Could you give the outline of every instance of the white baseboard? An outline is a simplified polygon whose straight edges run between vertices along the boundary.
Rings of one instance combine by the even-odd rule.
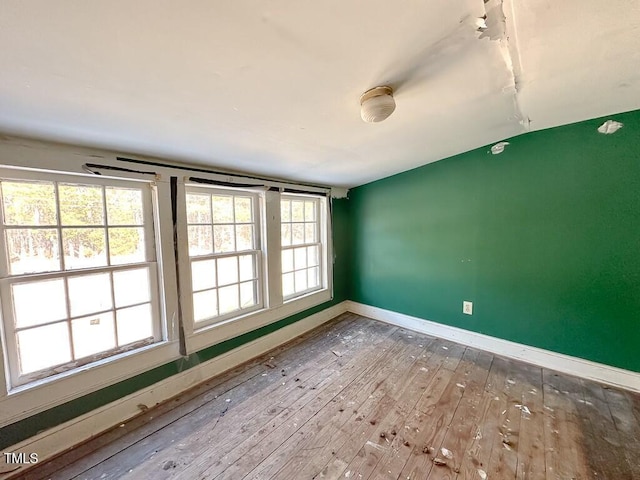
[[[555,352],[550,351],[505,340],[395,312],[347,300],[346,307],[347,311],[425,334],[445,339],[507,357],[572,375],[640,393],[640,373],[630,371]]]
[[[151,406],[164,401],[234,367],[271,350],[323,324],[341,314],[346,312],[346,302],[342,302],[232,350],[190,369],[165,379],[157,383],[39,434],[9,448],[4,452],[25,453],[37,453],[39,462],[43,461],[76,445],[115,425],[125,422],[140,412],[138,405],[142,404]],[[20,472],[14,471],[8,475],[13,476]],[[7,477],[0,473],[0,479]]]

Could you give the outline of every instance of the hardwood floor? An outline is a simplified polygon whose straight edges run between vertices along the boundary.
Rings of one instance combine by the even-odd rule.
[[[266,355],[212,380],[55,459],[26,473],[28,479],[233,479],[454,479],[640,479],[640,396],[507,359],[447,341],[436,339],[347,313],[332,322]]]

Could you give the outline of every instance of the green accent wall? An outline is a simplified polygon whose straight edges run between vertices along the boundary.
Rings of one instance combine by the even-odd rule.
[[[332,224],[334,247],[334,296],[332,300],[274,323],[212,346],[190,355],[187,359],[179,359],[115,384],[14,423],[0,429],[0,450],[24,440],[42,431],[56,426],[151,385],[214,358],[231,350],[296,322],[315,313],[348,299],[348,288],[350,267],[348,250],[349,246],[349,202],[345,199],[334,199],[332,205]]]
[[[640,372],[640,150],[640,110],[514,137],[501,155],[491,155],[488,146],[353,189],[350,193],[353,235],[352,300],[460,328]],[[610,118],[624,123],[624,128],[611,135],[598,134],[597,127]],[[473,301],[473,316],[462,314],[462,300]]]

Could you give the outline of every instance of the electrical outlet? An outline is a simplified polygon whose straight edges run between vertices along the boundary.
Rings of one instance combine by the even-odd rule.
[[[473,303],[469,301],[463,301],[463,313],[468,315],[472,315],[473,313]]]

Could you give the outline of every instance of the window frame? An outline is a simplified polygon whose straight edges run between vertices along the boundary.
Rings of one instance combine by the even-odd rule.
[[[329,301],[333,299],[331,230],[330,201],[321,191],[301,194],[319,200],[320,215],[319,219],[321,231],[318,238],[322,240],[322,251],[321,256],[324,260],[324,268],[320,279],[321,287],[289,299],[284,299],[282,294],[281,229],[281,195],[288,195],[284,188],[266,188],[261,183],[253,188],[243,185],[239,187],[212,185],[211,188],[256,192],[260,197],[262,204],[260,214],[262,230],[263,283],[264,301],[263,308],[247,313],[241,311],[236,315],[200,326],[193,322],[191,295],[191,273],[183,261],[180,267],[181,289],[180,295],[184,314],[187,352],[192,353],[212,345],[238,336]],[[186,201],[179,207],[178,236],[180,258],[187,257]],[[203,179],[214,181],[228,181],[229,177],[219,177],[215,175],[202,175]]]
[[[206,193],[210,198],[216,195],[236,197],[237,196],[252,197],[253,236],[254,248],[249,250],[224,252],[216,252],[214,247],[212,253],[194,256],[190,256],[188,240],[188,230],[186,234],[186,257],[188,261],[188,269],[182,269],[185,273],[181,275],[181,282],[189,294],[183,296],[184,316],[188,319],[192,332],[214,325],[244,317],[252,313],[264,310],[266,306],[266,302],[264,274],[266,270],[264,264],[265,252],[263,239],[264,235],[262,210],[264,202],[260,194],[254,190],[232,187],[223,187],[216,185],[207,185],[188,183],[185,186],[184,202],[186,211],[189,193]],[[242,256],[249,255],[254,256],[256,304],[244,309],[240,308],[221,315],[214,316],[201,320],[196,320],[193,296],[196,292],[193,287],[192,276],[192,266],[194,261],[211,260],[216,260],[216,278],[218,274],[217,265],[217,259]],[[185,215],[186,228],[195,224],[189,222]],[[238,277],[238,281],[227,285],[240,285],[242,282]],[[215,224],[212,216],[210,225],[213,229]],[[220,286],[217,280],[215,289],[219,290]],[[231,226],[241,225],[246,223],[239,224],[234,221]],[[219,303],[219,295],[217,291],[216,295]],[[212,243],[215,240],[212,232]]]
[[[93,176],[80,176],[67,173],[49,173],[0,168],[0,177],[4,181],[11,181],[31,183],[44,182],[54,184],[57,219],[56,225],[35,228],[56,229],[58,238],[59,270],[11,274],[8,258],[9,252],[6,241],[0,249],[0,299],[12,299],[12,286],[48,280],[61,279],[65,285],[64,290],[67,315],[64,319],[44,323],[32,328],[65,323],[69,332],[69,343],[73,353],[72,321],[89,316],[112,312],[115,333],[117,320],[115,315],[118,309],[115,304],[113,276],[114,272],[144,268],[148,269],[150,295],[149,302],[152,320],[152,340],[145,339],[79,358],[72,358],[67,362],[31,372],[21,373],[16,331],[28,329],[15,326],[14,301],[0,301],[3,342],[6,346],[5,357],[10,389],[15,389],[42,381],[53,381],[63,375],[95,364],[138,352],[167,340],[160,305],[159,265],[156,249],[156,233],[153,196],[149,182],[142,183],[136,180],[109,179]],[[102,188],[103,220],[101,225],[89,225],[82,228],[102,228],[105,232],[105,251],[106,265],[101,266],[65,269],[62,234],[63,228],[75,228],[75,225],[64,226],[60,217],[60,200],[58,186],[67,185],[79,185],[98,186]],[[110,261],[107,255],[109,227],[106,208],[106,191],[108,187],[141,189],[142,195],[142,226],[144,230],[145,259],[139,262],[109,265]],[[111,309],[75,316],[71,314],[68,284],[70,278],[94,275],[108,273],[110,282]],[[6,230],[33,227],[29,225],[6,226],[0,223],[0,234],[4,236]]]
[[[283,302],[288,302],[326,288],[326,278],[325,274],[327,261],[326,250],[327,239],[326,232],[326,218],[323,214],[324,198],[320,196],[308,194],[290,193],[284,193],[280,195],[280,201],[301,201],[305,202],[311,200],[314,204],[314,221],[316,232],[316,241],[309,243],[304,242],[300,244],[293,244],[293,224],[298,222],[293,222],[293,214],[290,210],[290,221],[284,222],[281,217],[280,222],[281,227],[286,224],[291,225],[291,236],[292,242],[288,245],[280,245],[281,253],[287,250],[293,251],[292,257],[293,270],[285,273],[281,267],[281,280],[282,282],[286,273],[293,273],[294,293],[287,295],[283,295]],[[307,248],[315,245],[318,249],[318,285],[314,287],[305,289],[298,292],[295,291],[295,275],[296,271],[304,270],[308,272],[308,255],[303,269],[295,270],[295,248]],[[306,216],[302,223],[306,224],[311,222],[306,221]]]
[[[338,196],[345,194],[343,189],[332,189],[328,187],[302,186],[294,182],[254,178],[239,174],[215,172],[194,166],[173,164],[163,159],[145,158],[130,160],[111,151],[18,138],[6,137],[0,140],[0,168],[16,171],[15,178],[21,178],[22,171],[38,174],[47,180],[50,173],[87,178],[89,183],[96,179],[138,181],[151,185],[160,301],[159,307],[164,341],[104,359],[40,380],[16,387],[10,384],[5,347],[0,342],[0,408],[6,415],[0,422],[0,428],[28,417],[180,359],[187,355],[255,330],[322,304],[332,299],[332,277],[333,259],[331,239],[330,193],[334,190]],[[210,181],[255,190],[263,201],[260,216],[263,233],[263,250],[270,246],[269,255],[263,255],[264,277],[264,308],[235,318],[194,330],[188,316],[190,307],[184,303],[185,284],[184,259],[186,254],[186,210],[184,206],[184,188],[194,176]],[[325,195],[327,242],[325,289],[283,303],[281,291],[280,266],[280,191],[301,188],[313,194]],[[4,334],[2,317],[0,319],[0,335]],[[178,248],[174,248],[174,235],[178,237]],[[180,334],[180,324],[184,333],[183,341]],[[175,194],[177,204],[171,202]],[[178,287],[178,278],[184,281]]]

